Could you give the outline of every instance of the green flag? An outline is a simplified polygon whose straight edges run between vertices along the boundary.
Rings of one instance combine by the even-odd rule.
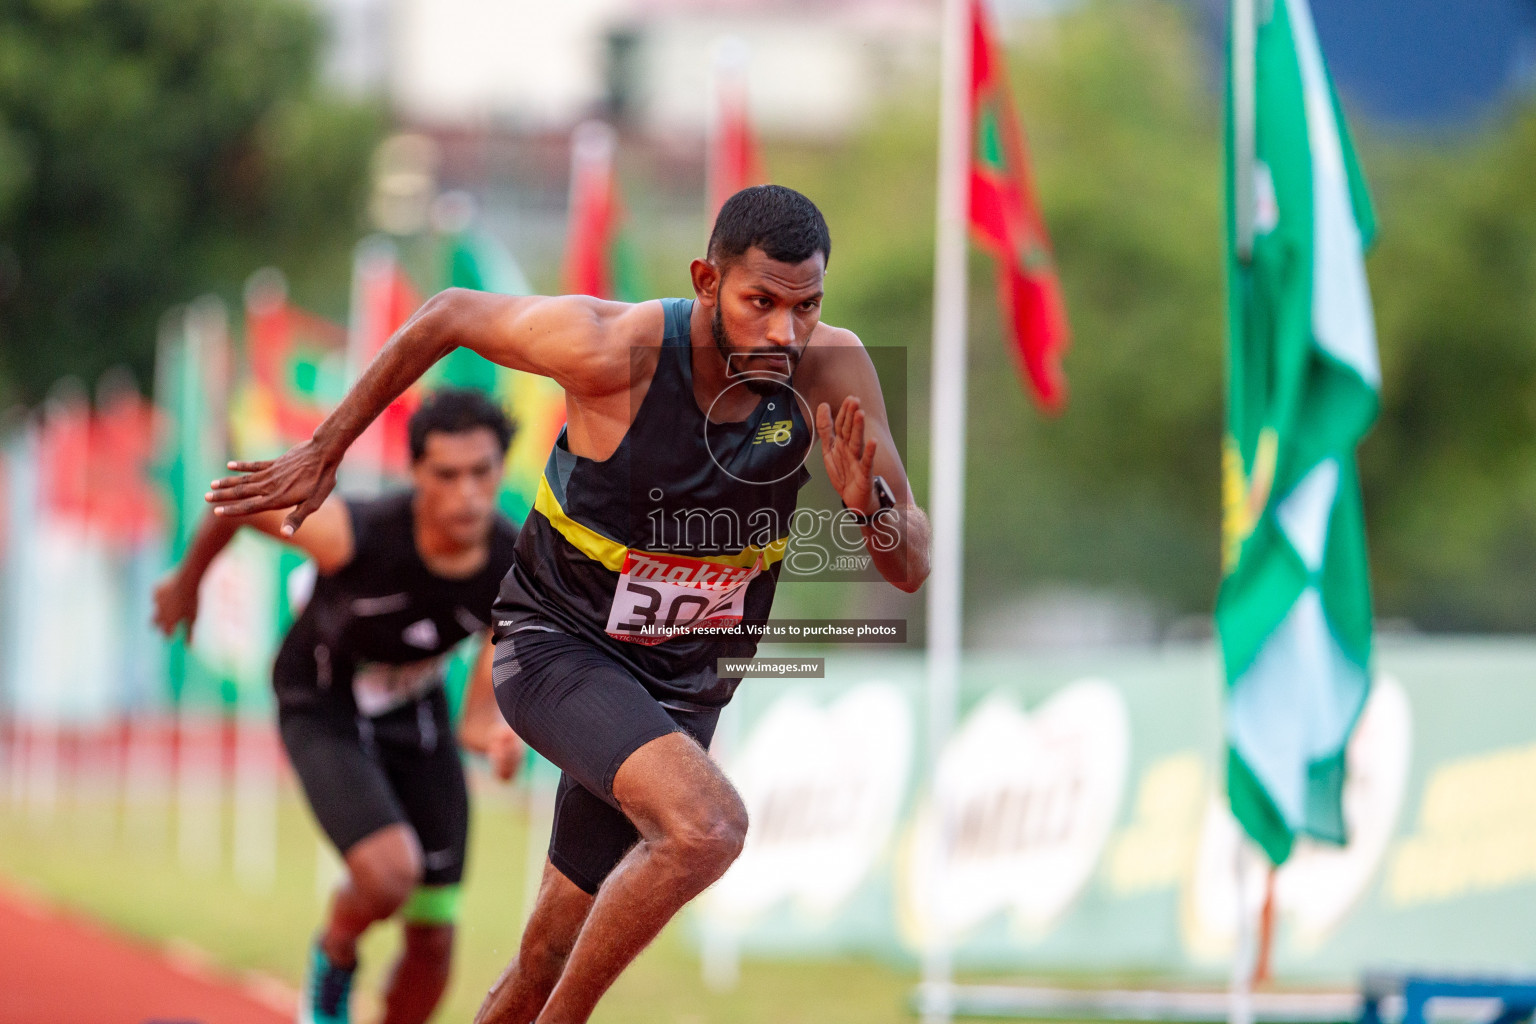
[[[202,497],[212,479],[225,474],[224,461],[227,456],[228,330],[226,310],[216,298],[205,297],[167,316],[163,322],[157,355],[155,401],[168,424],[156,459],[172,519],[170,555],[177,562],[183,557],[209,507]],[[231,702],[235,685],[210,666],[202,656],[179,639],[172,643],[168,665],[172,700],[177,702],[212,703],[213,698]],[[206,616],[202,616],[199,635],[206,635]]]
[[[524,273],[508,252],[489,236],[469,228],[450,233],[443,241],[444,287],[460,287],[512,295],[527,295],[532,291]],[[497,393],[502,374],[499,368],[468,348],[457,348],[435,366],[428,377],[430,386],[449,386],[474,388],[490,393]]]
[[[1342,805],[1345,747],[1370,686],[1371,610],[1365,537],[1354,450],[1376,416],[1380,376],[1363,252],[1375,230],[1362,176],[1321,56],[1307,0],[1234,0],[1234,39],[1227,148],[1229,333],[1228,428],[1223,451],[1223,579],[1215,609],[1227,680],[1228,793],[1234,815],[1275,864],[1285,861],[1300,834],[1342,844],[1345,838]],[[1244,34],[1240,6],[1253,15],[1253,32]]]

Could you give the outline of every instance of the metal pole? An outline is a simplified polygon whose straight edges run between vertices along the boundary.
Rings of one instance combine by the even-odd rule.
[[[1229,986],[1228,1024],[1254,1024],[1253,973],[1257,932],[1257,924],[1248,909],[1248,889],[1249,865],[1253,859],[1247,838],[1240,835],[1235,851],[1234,862],[1235,931],[1233,960]]]
[[[927,582],[928,774],[936,831],[933,877],[927,882],[928,930],[923,966],[925,1024],[939,1024],[951,1018],[949,988],[952,972],[950,944],[940,902],[950,843],[948,818],[936,799],[937,765],[955,720],[960,670],[966,404],[968,159],[970,144],[969,78],[970,70],[970,4],[975,0],[944,0],[942,7],[941,115],[938,172],[932,374],[929,510],[932,530],[931,572]]]
[[[1255,0],[1231,0],[1231,45],[1233,194],[1237,258],[1244,263],[1252,261],[1255,217],[1256,110],[1256,45]],[[1239,836],[1234,863],[1236,932],[1229,990],[1228,1024],[1253,1024],[1252,973],[1256,930],[1246,905],[1247,863],[1249,859],[1247,838]]]

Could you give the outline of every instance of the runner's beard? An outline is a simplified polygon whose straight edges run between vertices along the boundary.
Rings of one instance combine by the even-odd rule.
[[[714,310],[711,322],[713,340],[726,366],[727,376],[743,383],[754,394],[765,396],[777,393],[786,381],[786,377],[777,373],[771,377],[762,377],[733,372],[733,356],[742,357],[760,354],[782,356],[790,376],[792,376],[799,354],[781,349],[761,353],[736,349],[724,327],[719,305]]]

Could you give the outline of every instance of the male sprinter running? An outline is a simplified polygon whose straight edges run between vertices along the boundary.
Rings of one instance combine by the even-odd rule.
[[[562,769],[548,864],[519,953],[483,1004],[478,1020],[508,1024],[584,1022],[610,984],[682,906],[720,876],[741,850],[748,822],[741,800],[705,751],[719,713],[740,680],[716,676],[716,657],[750,657],[756,643],[709,637],[688,627],[767,617],[816,422],[824,465],[884,579],[910,593],[928,572],[928,531],[892,442],[877,374],[857,336],[818,322],[830,239],[823,217],[809,199],[785,187],[760,185],[732,196],[718,214],[705,258],[690,265],[695,297],[625,304],[584,297],[511,297],[452,290],[437,295],[399,331],[316,435],[273,462],[230,464],[245,475],[216,482],[209,498],[222,516],[291,508],[283,529],[296,529],[326,499],[344,450],[392,398],[457,345],[507,366],[552,377],[565,388],[568,423],[554,448],[495,610],[497,701],[520,737]]]
[[[463,639],[487,628],[497,587],[513,558],[517,529],[496,511],[495,498],[513,428],[499,407],[476,391],[444,390],[429,396],[409,420],[412,488],[371,501],[326,499],[297,531],[284,531],[278,513],[207,517],[181,565],[155,589],[155,623],[168,635],[195,622],[199,584],[209,565],[242,524],[281,537],[310,555],[319,571],[313,594],[279,649],[273,669],[281,736],[316,818],[348,867],[313,950],[299,1014],[300,1024],[345,1024],[358,939],[369,926],[400,911],[405,942],[386,989],[384,1024],[420,1024],[428,1019],[446,987],[468,828],[467,788],[442,686],[443,656]],[[489,639],[474,671],[463,727],[465,745],[488,754],[497,776],[511,778],[522,749],[491,704]]]

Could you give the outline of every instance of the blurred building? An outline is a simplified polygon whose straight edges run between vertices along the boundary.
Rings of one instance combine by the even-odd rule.
[[[749,50],[749,87],[754,116],[769,134],[823,137],[851,129],[882,98],[934,65],[938,0],[566,0],[552,4],[523,0],[317,0],[333,30],[328,63],[333,80],[356,91],[383,92],[405,120],[427,125],[494,125],[524,131],[568,125],[597,113],[650,133],[701,131],[707,110],[709,68],[720,39],[738,36]],[[1342,93],[1379,116],[1406,121],[1449,121],[1473,117],[1514,90],[1536,84],[1536,0],[1311,0],[1320,35]],[[1004,19],[1049,15],[1082,0],[992,0]],[[1230,0],[1183,0],[1202,14],[1218,47]]]
[[[651,134],[701,133],[708,115],[709,77],[717,46],[728,36],[740,39],[747,53],[749,90],[755,118],[766,132],[816,137],[843,133],[900,84],[934,65],[937,5],[930,0],[564,0],[557,4],[499,0],[318,0],[333,31],[328,63],[332,79],[350,90],[384,93],[402,118],[416,124],[447,127],[496,127],[527,131],[564,127],[595,113]]]
[[[814,142],[842,137],[907,89],[928,96],[937,69],[937,3],[933,0],[560,0],[314,0],[331,30],[325,65],[330,82],[350,92],[385,97],[400,124],[435,148],[421,164],[431,179],[427,191],[461,190],[473,196],[482,224],[518,255],[537,287],[554,288],[565,232],[570,129],[584,118],[602,117],[620,128],[624,208],[652,252],[691,252],[704,235],[704,133],[711,114],[711,73],[723,47],[732,46],[744,64],[751,117],[764,136]],[[1032,7],[1058,0],[1012,0]]]
[[[753,117],[765,134],[822,136],[839,134],[853,127],[883,100],[936,66],[936,5],[922,0],[741,0],[643,0],[610,35],[613,96],[619,114],[654,132],[698,132],[708,117],[709,77],[717,46],[727,37],[739,40],[747,59],[747,84]]]

